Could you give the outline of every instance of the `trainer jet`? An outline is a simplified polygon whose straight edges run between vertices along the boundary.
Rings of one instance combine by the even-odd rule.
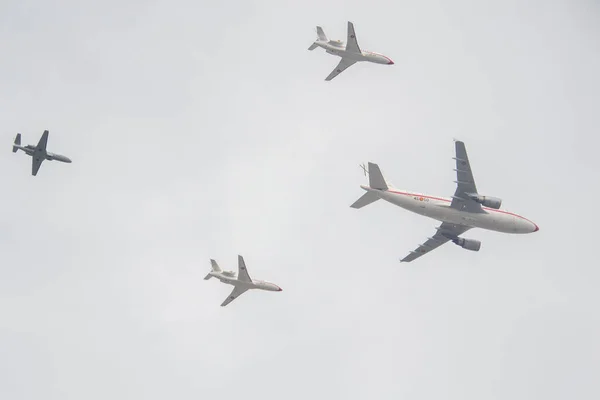
[[[310,46],[308,50],[313,50],[319,47],[323,48],[327,53],[338,56],[342,58],[338,65],[329,75],[325,80],[330,81],[342,72],[357,62],[366,61],[379,64],[393,65],[394,63],[391,59],[381,54],[360,49],[356,37],[354,27],[352,22],[348,22],[347,39],[347,43],[337,40],[329,40],[320,26],[317,26],[317,31],[318,39]]]
[[[204,279],[208,280],[214,277],[218,279],[223,283],[229,284],[234,286],[234,289],[221,305],[222,307],[227,305],[248,290],[253,289],[257,289],[269,291],[283,291],[280,287],[272,283],[253,279],[250,278],[242,255],[238,255],[238,270],[237,277],[234,271],[223,271],[214,259],[211,260],[212,271],[208,273]]]
[[[401,260],[401,262],[410,262],[450,241],[465,249],[478,252],[482,244],[478,240],[463,238],[459,236],[473,228],[480,228],[504,233],[521,234],[536,232],[540,229],[535,223],[522,216],[500,209],[503,200],[498,198],[480,195],[477,190],[464,143],[460,141],[455,141],[456,181],[457,187],[454,194],[450,199],[439,196],[431,196],[415,192],[401,191],[394,188],[385,180],[378,165],[370,162],[365,170],[369,177],[369,186],[360,186],[367,192],[354,203],[350,207],[358,209],[381,199],[413,212],[442,222],[434,235]]]
[[[67,157],[62,155],[47,152],[46,149],[48,139],[49,131],[45,130],[43,133],[41,138],[36,146],[31,145],[21,146],[21,135],[19,132],[15,138],[12,150],[15,154],[19,149],[23,150],[26,154],[32,157],[32,175],[36,176],[41,165],[44,160],[48,160],[50,161],[55,160],[67,163],[73,162]]]

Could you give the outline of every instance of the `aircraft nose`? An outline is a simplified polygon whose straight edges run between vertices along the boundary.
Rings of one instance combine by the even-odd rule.
[[[539,227],[537,226],[538,225],[532,222],[533,226],[534,224],[534,228],[533,232],[537,232],[539,229]]]
[[[277,286],[277,291],[282,291],[282,288]]]

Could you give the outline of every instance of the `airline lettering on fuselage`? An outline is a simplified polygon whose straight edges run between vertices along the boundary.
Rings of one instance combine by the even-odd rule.
[[[413,199],[419,201],[429,202],[430,200],[429,198],[425,197],[420,197],[414,196]]]

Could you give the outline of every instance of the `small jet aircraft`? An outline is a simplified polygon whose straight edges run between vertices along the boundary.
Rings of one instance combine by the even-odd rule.
[[[319,47],[323,48],[328,53],[338,56],[342,58],[337,66],[325,80],[330,81],[346,69],[357,62],[366,61],[381,64],[393,65],[394,63],[391,59],[381,54],[365,50],[361,50],[357,42],[353,24],[354,23],[348,22],[347,39],[347,43],[337,40],[329,40],[320,26],[317,26],[317,31],[318,39],[307,49],[311,51]]]
[[[27,155],[32,156],[32,175],[36,176],[41,165],[44,160],[55,160],[67,163],[73,162],[65,156],[48,152],[46,150],[49,132],[47,129],[43,133],[41,138],[36,146],[31,145],[21,146],[21,135],[19,132],[15,138],[12,150],[14,154],[20,149],[24,151]]]
[[[454,195],[450,198],[431,196],[414,192],[400,191],[393,188],[384,178],[378,165],[368,162],[368,170],[362,166],[369,178],[369,186],[360,186],[367,192],[354,203],[350,207],[358,209],[381,199],[418,214],[432,218],[442,222],[435,234],[400,261],[405,262],[410,262],[425,254],[450,241],[467,250],[480,251],[481,241],[459,237],[471,228],[480,228],[504,233],[523,234],[536,232],[540,229],[535,223],[519,215],[500,209],[502,200],[498,198],[480,195],[477,191],[464,143],[460,141],[455,141],[457,185]]]
[[[211,260],[212,271],[208,273],[204,279],[208,280],[213,277],[217,278],[223,283],[229,284],[234,286],[234,289],[221,305],[223,307],[227,305],[248,290],[253,289],[257,289],[269,291],[283,291],[280,287],[272,283],[251,279],[248,273],[243,257],[238,254],[238,272],[237,277],[234,271],[223,271],[214,259]]]

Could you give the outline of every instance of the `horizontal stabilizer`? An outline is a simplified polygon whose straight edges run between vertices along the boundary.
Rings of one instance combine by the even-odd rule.
[[[376,201],[380,199],[380,197],[374,192],[368,192],[364,194],[349,207],[351,207],[357,209],[359,209]]]
[[[378,165],[370,162],[368,164],[369,184],[371,188],[381,190],[388,190],[388,186],[382,174]]]
[[[307,49],[311,51],[317,48],[318,47],[316,43],[314,43]]]
[[[211,273],[207,274],[204,278],[204,280],[208,280],[212,278],[212,274]]]

